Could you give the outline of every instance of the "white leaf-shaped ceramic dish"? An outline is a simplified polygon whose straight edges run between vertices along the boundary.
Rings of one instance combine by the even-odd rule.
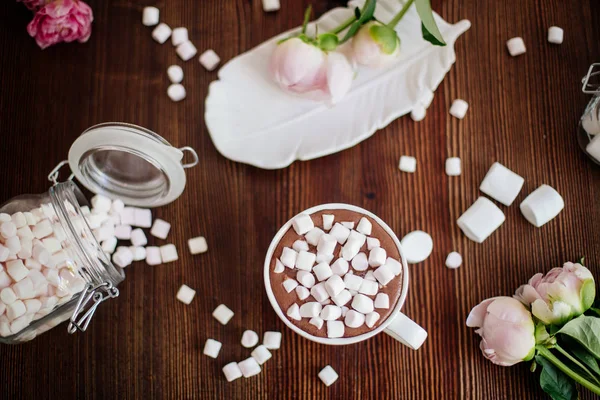
[[[211,83],[205,106],[205,121],[212,139],[219,152],[229,159],[267,169],[284,168],[296,160],[308,160],[334,153],[353,146],[369,137],[377,130],[384,127],[397,118],[408,113],[422,100],[430,97],[455,61],[454,41],[471,26],[466,19],[452,26],[435,14],[436,21],[448,46],[438,48],[423,40],[421,33],[421,22],[413,5],[396,28],[402,43],[400,57],[385,68],[375,69],[360,67],[350,92],[333,107],[286,93],[278,88],[271,80],[268,73],[269,58],[278,40],[297,30],[284,33],[233,59],[221,68],[218,80]],[[364,0],[350,1],[348,8],[336,8],[326,13],[316,22],[320,33],[333,29],[352,15],[354,7],[362,7]],[[398,0],[378,0],[375,16],[379,21],[390,21],[403,4]]]

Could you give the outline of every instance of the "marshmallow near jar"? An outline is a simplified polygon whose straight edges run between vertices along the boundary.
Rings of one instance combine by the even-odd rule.
[[[526,219],[537,228],[542,226],[557,216],[561,212],[564,207],[564,201],[560,194],[555,189],[548,185],[543,184],[524,199],[520,206],[521,211]]]
[[[186,91],[184,87],[184,86],[179,83],[173,83],[168,87],[167,92],[168,97],[174,102],[178,102],[186,98]]]
[[[526,47],[524,42],[522,38],[520,37],[515,37],[510,39],[506,42],[506,43],[509,54],[514,57],[524,54],[526,51]]]
[[[160,13],[158,8],[154,7],[146,7],[143,9],[142,22],[144,26],[153,26],[158,24],[159,23],[159,19]]]
[[[480,190],[495,200],[509,207],[514,201],[520,192],[524,183],[524,179],[503,165],[497,162],[495,162],[490,168],[483,180],[480,186]]]
[[[153,39],[159,43],[160,44],[164,44],[170,36],[171,36],[172,32],[171,28],[166,24],[165,23],[161,23],[153,30],[152,35]]]
[[[472,206],[463,213],[456,223],[468,238],[478,243],[482,243],[488,237],[505,221],[504,213],[491,201],[484,197],[479,197]]]
[[[172,39],[172,43],[174,46],[178,46],[183,43],[189,40],[188,37],[188,32],[187,28],[183,27],[173,28],[171,39]]]
[[[220,59],[219,57],[214,50],[210,49],[203,52],[199,58],[199,60],[200,64],[209,71],[213,71],[218,65],[220,63]]]
[[[551,26],[548,30],[548,42],[554,44],[562,44],[564,37],[564,32],[562,28],[555,26]]]
[[[187,61],[194,57],[197,53],[197,49],[196,48],[190,40],[184,42],[177,46],[176,51],[178,55],[183,61]]]

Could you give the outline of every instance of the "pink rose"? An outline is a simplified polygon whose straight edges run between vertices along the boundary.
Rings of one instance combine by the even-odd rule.
[[[76,40],[82,43],[87,41],[91,34],[91,24],[93,20],[93,14],[91,9],[87,4],[82,1],[76,0],[58,0],[44,6],[35,14],[34,18],[27,27],[28,33],[35,38],[36,42],[40,48],[44,49],[49,46],[62,42],[72,42]]]
[[[18,0],[16,1],[21,2],[29,9],[35,11],[47,4],[49,0]]]

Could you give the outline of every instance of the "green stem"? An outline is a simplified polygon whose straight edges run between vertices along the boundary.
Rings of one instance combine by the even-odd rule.
[[[345,29],[349,27],[352,23],[356,21],[356,17],[354,16],[353,16],[334,29],[328,32],[329,33],[337,34],[341,32]]]
[[[389,27],[393,29],[400,21],[404,16],[412,4],[413,4],[414,0],[408,0],[400,11],[387,25]]]
[[[553,347],[566,357],[579,367],[585,371],[596,383],[600,385],[600,381],[596,378],[592,372],[578,360],[557,344]]]
[[[577,373],[571,369],[566,365],[559,359],[548,349],[542,345],[537,345],[536,348],[541,356],[545,358],[553,364],[564,373],[571,378],[589,390],[596,394],[600,395],[600,387],[582,377]]]

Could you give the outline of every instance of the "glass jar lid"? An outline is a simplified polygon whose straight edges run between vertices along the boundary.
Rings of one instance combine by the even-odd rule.
[[[178,198],[184,190],[186,182],[185,170],[198,164],[198,154],[190,147],[175,148],[163,138],[150,130],[134,125],[122,123],[104,123],[90,128],[81,134],[71,146],[68,156],[68,163],[73,174],[81,184],[94,193],[99,193],[111,198],[118,198],[130,205],[145,207],[155,207],[167,204]],[[186,165],[182,162],[185,150],[190,152],[193,158],[192,162]]]

